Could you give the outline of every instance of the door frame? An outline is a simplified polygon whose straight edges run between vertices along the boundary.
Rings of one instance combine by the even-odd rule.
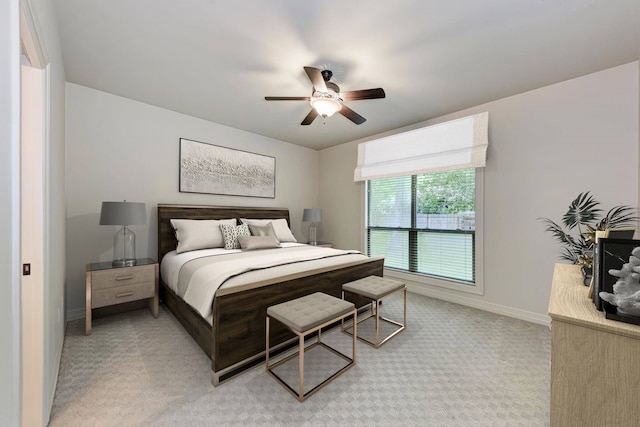
[[[20,36],[22,51],[26,58],[21,66],[20,121],[20,231],[20,265],[31,264],[30,275],[21,274],[20,287],[21,298],[20,309],[21,326],[20,339],[21,343],[20,408],[21,425],[44,426],[48,423],[48,409],[45,411],[45,380],[44,375],[45,353],[44,303],[45,289],[44,285],[45,279],[45,182],[49,111],[49,58],[41,37],[29,0],[20,0]]]

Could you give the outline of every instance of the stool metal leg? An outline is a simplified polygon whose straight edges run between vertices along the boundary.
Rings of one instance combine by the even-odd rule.
[[[299,401],[302,401],[304,396],[304,355],[305,351],[304,340],[304,335],[300,335],[299,338],[299,392],[298,397]]]
[[[267,372],[269,369],[269,358],[270,350],[269,345],[270,325],[269,316],[266,316],[266,359],[265,368]]]
[[[356,352],[357,332],[357,310],[354,310],[353,315],[353,325],[354,330],[353,341],[352,360],[355,365],[356,361]]]
[[[405,287],[404,290],[404,320],[403,322],[406,328],[407,322],[407,287]]]
[[[356,335],[355,324],[358,323],[362,323],[367,320],[373,318],[375,322],[374,335],[374,342],[359,336],[356,338],[375,348],[379,347],[387,341],[405,329],[407,324],[407,288],[405,285],[404,287],[387,294],[378,299],[370,299],[371,303],[371,312],[370,314],[354,323],[354,326],[344,326],[344,320],[341,324],[341,331],[344,333],[350,335]],[[380,313],[380,305],[382,301],[401,291],[404,293],[403,298],[404,307],[403,308],[403,323],[384,317]],[[400,327],[381,341],[380,342],[379,329],[380,321],[384,321],[388,323]],[[364,298],[368,298],[357,293],[349,291],[342,290],[342,298],[345,299],[345,292]],[[348,331],[353,327],[353,332]],[[375,305],[375,314],[373,313],[374,309]]]
[[[279,360],[270,365],[268,356],[269,348],[269,341],[268,337],[270,316],[267,316],[266,330],[267,334],[266,341],[266,349],[267,353],[266,362],[266,372],[275,379],[288,391],[301,402],[305,400],[352,366],[356,363],[356,336],[353,337],[353,352],[351,358],[322,342],[318,339],[318,341],[305,348],[305,337],[312,333],[317,332],[319,338],[321,329],[339,321],[343,321],[347,317],[353,316],[354,325],[357,325],[357,311],[354,307],[354,310],[332,319],[312,329],[300,332],[289,328],[290,331],[299,336],[298,351]],[[346,365],[304,394],[304,354],[305,350],[309,350],[318,344],[349,363]],[[277,375],[273,370],[277,367],[296,357],[296,355],[299,359],[299,386],[297,391]]]
[[[376,346],[379,342],[379,327],[380,309],[379,304],[380,306],[380,300],[376,300],[375,303],[375,308],[376,314],[375,312],[376,317],[375,322],[375,340]],[[372,305],[373,307],[373,303],[372,301]]]

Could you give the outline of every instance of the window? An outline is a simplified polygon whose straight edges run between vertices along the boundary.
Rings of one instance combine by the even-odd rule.
[[[370,256],[385,255],[385,267],[474,285],[476,279],[475,254],[476,168],[468,168],[453,171],[367,180],[367,251]]]

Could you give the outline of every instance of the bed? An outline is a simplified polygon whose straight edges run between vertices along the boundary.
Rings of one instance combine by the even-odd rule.
[[[318,291],[341,297],[341,284],[371,275],[383,276],[383,257],[364,257],[360,254],[360,259],[354,260],[352,256],[347,263],[331,266],[316,266],[304,271],[300,271],[258,281],[228,289],[218,290],[213,297],[210,318],[204,318],[202,313],[187,303],[168,285],[162,276],[160,282],[160,298],[212,361],[212,384],[216,386],[235,375],[264,360],[265,338],[265,319],[267,307]],[[228,207],[159,204],[157,208],[158,222],[158,257],[161,264],[165,256],[169,259],[178,244],[171,222],[172,219],[207,219],[220,220],[232,218],[245,218],[275,220],[285,219],[289,224],[289,211],[285,208]],[[284,328],[274,328],[271,333],[271,339],[274,344],[274,352],[282,351],[292,342],[293,334]],[[365,300],[352,300],[360,308],[369,302]]]

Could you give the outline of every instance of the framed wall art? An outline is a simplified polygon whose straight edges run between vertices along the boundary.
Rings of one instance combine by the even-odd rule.
[[[269,198],[275,198],[275,174],[276,158],[272,157],[191,140],[180,137],[180,165],[179,192],[214,194]]]

